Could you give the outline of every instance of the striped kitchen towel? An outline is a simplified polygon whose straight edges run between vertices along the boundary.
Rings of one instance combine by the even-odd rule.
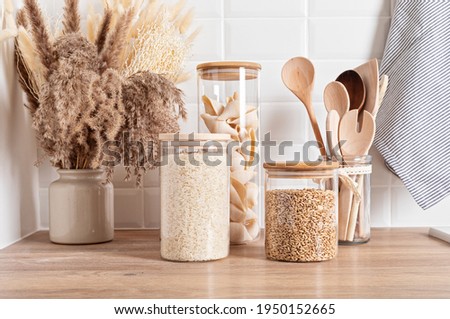
[[[450,194],[450,0],[397,0],[385,50],[381,63],[380,74],[387,74],[389,78],[389,86],[377,117],[377,130],[375,144],[387,163],[401,179],[417,203],[424,209],[430,208]]]

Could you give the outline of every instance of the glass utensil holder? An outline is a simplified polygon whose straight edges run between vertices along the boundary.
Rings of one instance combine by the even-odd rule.
[[[339,187],[339,244],[344,245],[361,244],[370,241],[370,206],[371,186],[372,158],[368,155],[364,156],[350,157],[343,157],[339,173],[340,178]]]

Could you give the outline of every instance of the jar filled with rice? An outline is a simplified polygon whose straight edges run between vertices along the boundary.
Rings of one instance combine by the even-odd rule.
[[[177,134],[160,134],[161,148],[160,184],[161,192],[161,257],[167,260],[178,261],[204,261],[215,260],[227,257],[229,252],[230,230],[229,200],[230,178],[229,167],[227,163],[227,146],[231,136],[224,134]]]

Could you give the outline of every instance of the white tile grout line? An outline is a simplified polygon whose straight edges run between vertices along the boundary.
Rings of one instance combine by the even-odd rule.
[[[305,5],[304,3],[305,9],[305,32],[304,36],[305,42],[305,51],[306,57],[310,58],[308,57],[310,56],[309,49],[309,0],[305,0]]]
[[[226,21],[238,21],[271,20],[296,21],[296,20],[309,18],[317,20],[368,20],[391,19],[391,15],[369,16],[307,16],[305,13],[305,16],[291,16],[287,17],[279,16],[259,16],[237,17],[209,17],[195,18],[194,21],[212,21],[222,19]]]
[[[305,20],[304,24],[305,28],[304,35],[305,46],[304,53],[308,59],[310,57],[309,46],[309,25],[310,27],[309,18],[309,1],[311,0],[305,0],[304,6],[305,12]],[[305,140],[308,141],[311,139],[310,134],[310,130],[308,129],[306,130],[305,131]],[[303,124],[306,125],[310,125],[309,121],[305,119]],[[300,100],[297,102],[301,104]],[[304,107],[301,105],[299,105],[299,107]]]
[[[221,13],[220,17],[221,21],[221,60],[225,60],[225,47],[226,43],[225,36],[225,0],[221,0]]]

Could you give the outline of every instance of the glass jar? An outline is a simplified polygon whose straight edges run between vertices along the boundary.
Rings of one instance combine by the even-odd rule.
[[[160,180],[161,198],[161,255],[164,259],[176,261],[204,261],[220,259],[228,256],[230,235],[229,210],[229,190],[230,186],[229,167],[227,161],[227,148],[230,138],[228,134],[180,134],[160,134],[161,148]]]
[[[339,244],[361,244],[370,241],[370,201],[371,191],[370,180],[372,169],[372,158],[369,154],[362,156],[343,156],[340,169],[339,198]]]
[[[338,236],[337,231],[338,185],[337,176],[338,162],[324,162],[276,163],[265,163],[266,174],[265,189],[265,250],[267,258],[274,260],[300,262],[312,262],[329,260],[337,256]]]
[[[230,134],[233,141],[233,146],[230,150],[231,166],[230,225],[231,233],[231,243],[240,244],[257,239],[259,234],[259,221],[261,206],[260,192],[261,186],[260,143],[260,84],[259,73],[261,68],[259,64],[251,62],[227,62],[215,62],[205,63],[197,65],[198,81],[199,123],[199,132],[221,133]]]

